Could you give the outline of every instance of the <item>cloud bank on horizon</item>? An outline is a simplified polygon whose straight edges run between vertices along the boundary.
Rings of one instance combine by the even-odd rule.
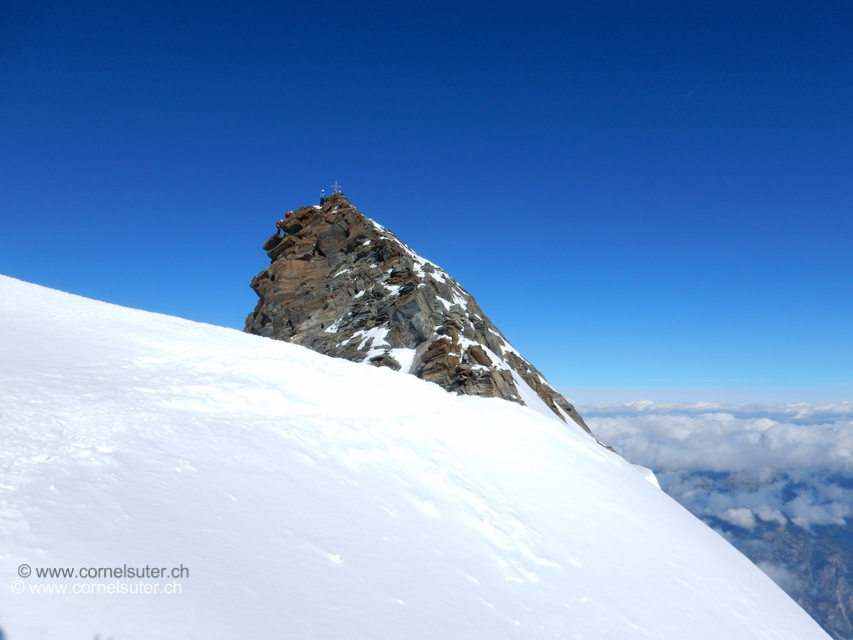
[[[599,439],[611,445],[630,461],[654,469],[663,489],[696,515],[715,517],[731,525],[751,530],[761,523],[785,525],[789,522],[806,529],[814,525],[845,525],[853,515],[853,403],[765,405],[727,405],[707,403],[663,404],[640,401],[627,403],[601,403],[582,405],[578,407]]]

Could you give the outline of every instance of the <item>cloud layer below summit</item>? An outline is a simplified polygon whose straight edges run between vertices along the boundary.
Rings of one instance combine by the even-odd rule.
[[[579,409],[600,439],[610,444],[631,461],[654,469],[664,489],[698,515],[715,516],[735,526],[752,529],[760,522],[784,524],[790,521],[801,527],[832,524],[843,525],[853,513],[853,404],[726,405],[706,403],[662,404],[641,401],[629,403],[603,403],[580,405]]]

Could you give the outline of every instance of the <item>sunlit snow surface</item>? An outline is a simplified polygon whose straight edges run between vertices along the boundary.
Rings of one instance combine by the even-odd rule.
[[[641,473],[580,431],[507,401],[451,395],[412,376],[325,357],[298,346],[174,318],[104,304],[0,277],[0,625],[9,640],[92,638],[290,638],[307,639],[582,638],[729,639],[829,637],[771,581],[723,540],[642,477]],[[188,567],[179,594],[34,594],[37,585],[98,583],[110,580],[38,579],[36,568],[121,566]],[[33,567],[30,578],[17,577],[22,563]]]

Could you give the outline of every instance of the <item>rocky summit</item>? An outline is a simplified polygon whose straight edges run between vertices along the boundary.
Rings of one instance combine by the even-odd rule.
[[[332,194],[323,205],[298,208],[283,224],[283,235],[273,234],[263,246],[272,264],[252,279],[251,286],[261,299],[246,321],[245,332],[300,344],[327,355],[410,373],[455,393],[507,399],[574,422],[593,435],[573,406],[549,385],[543,376],[507,341],[468,292],[439,267],[416,254],[388,230],[361,214],[342,194]]]

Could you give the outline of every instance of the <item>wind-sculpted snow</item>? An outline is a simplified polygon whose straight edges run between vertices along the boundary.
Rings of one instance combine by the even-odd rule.
[[[494,638],[814,639],[828,637],[783,591],[723,539],[650,484],[633,467],[583,433],[521,405],[498,399],[454,395],[410,375],[326,357],[297,345],[88,300],[0,277],[0,549],[0,625],[9,640],[40,638],[404,638],[416,640]],[[176,580],[38,578],[43,568],[120,567],[185,567],[189,573]],[[177,584],[180,594],[73,593],[100,582]],[[40,587],[64,585],[69,593],[35,593]]]
[[[693,513],[715,527],[756,562],[838,638],[853,638],[853,478],[853,404],[848,402],[832,404],[742,405],[735,406],[709,403],[660,405],[648,402],[591,404],[582,407],[594,432],[632,462],[653,468],[663,489]]]

